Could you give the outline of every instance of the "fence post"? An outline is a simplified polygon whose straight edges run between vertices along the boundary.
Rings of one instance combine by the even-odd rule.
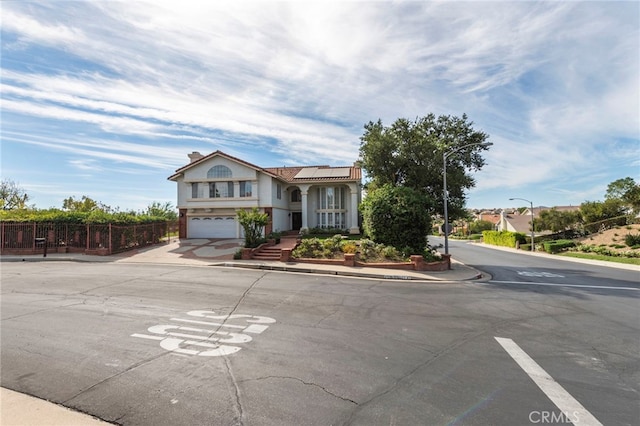
[[[108,231],[109,239],[108,237],[109,245],[108,250],[109,254],[112,254],[112,225],[113,224],[109,223],[108,228],[109,233]]]
[[[87,234],[86,241],[86,250],[88,251],[90,248],[90,241],[91,237],[90,230],[90,226],[88,223],[86,226],[86,236]]]

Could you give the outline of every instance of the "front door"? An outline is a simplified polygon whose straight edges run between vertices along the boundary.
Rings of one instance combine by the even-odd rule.
[[[302,212],[292,212],[292,230],[296,230],[298,231],[301,229],[302,225]]]

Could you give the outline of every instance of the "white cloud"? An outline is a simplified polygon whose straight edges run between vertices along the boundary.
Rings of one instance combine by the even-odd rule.
[[[638,147],[619,140],[637,141],[640,127],[638,3],[626,2],[273,2],[265,1],[217,2],[155,0],[128,2],[66,2],[64,9],[48,3],[10,2],[3,4],[3,31],[20,46],[3,52],[2,110],[24,117],[33,117],[34,123],[54,121],[71,124],[77,134],[42,134],[36,141],[25,136],[22,141],[97,159],[161,167],[181,161],[192,145],[219,148],[241,155],[250,147],[256,159],[264,152],[286,164],[348,163],[356,159],[364,123],[382,118],[387,125],[400,116],[412,119],[429,113],[461,115],[466,112],[477,127],[488,132],[495,145],[487,156],[489,165],[477,176],[479,190],[561,181],[563,172],[598,174],[609,163],[592,160],[596,153],[608,159],[630,154]],[[179,160],[153,155],[151,160],[137,160],[153,145],[172,146],[170,156],[180,152]],[[95,146],[84,146],[81,132],[93,135],[103,132],[105,136],[94,138]],[[39,62],[29,49],[33,47],[49,55]],[[4,117],[4,129],[11,131],[12,117]],[[605,144],[615,147],[603,154],[599,149]]]

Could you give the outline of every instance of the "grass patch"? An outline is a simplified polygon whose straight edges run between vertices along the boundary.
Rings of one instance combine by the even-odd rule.
[[[629,258],[613,256],[609,256],[589,253],[569,252],[557,254],[561,256],[578,258],[585,259],[606,261],[627,264],[640,265],[640,258]]]

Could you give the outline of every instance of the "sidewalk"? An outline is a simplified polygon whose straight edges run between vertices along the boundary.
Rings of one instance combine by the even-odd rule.
[[[112,425],[93,417],[38,398],[33,397],[4,388],[0,388],[0,425],[5,426],[96,426]]]
[[[99,256],[69,253],[65,254],[55,253],[47,254],[47,258],[40,255],[5,255],[0,257],[1,262],[27,262],[60,261],[171,264],[218,267],[234,267],[298,273],[308,273],[366,278],[396,280],[439,281],[463,281],[483,278],[482,274],[475,269],[460,263],[452,259],[452,269],[447,271],[420,271],[329,265],[312,264],[293,262],[284,262],[249,260],[234,260],[233,255],[241,244],[243,240],[173,240],[168,243],[129,252],[107,256]]]

